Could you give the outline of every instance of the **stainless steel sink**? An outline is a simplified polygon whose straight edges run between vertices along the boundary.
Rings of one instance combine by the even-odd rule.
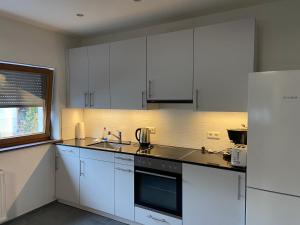
[[[110,149],[115,150],[119,148],[123,145],[129,145],[132,143],[128,142],[124,142],[120,143],[116,142],[98,142],[93,144],[87,145],[89,146],[96,147],[102,149]]]

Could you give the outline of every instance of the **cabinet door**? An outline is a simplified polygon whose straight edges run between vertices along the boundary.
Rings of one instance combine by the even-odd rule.
[[[70,155],[64,154],[57,154],[56,159],[56,195],[57,199],[72,203],[79,204],[79,157],[74,157]]]
[[[167,100],[172,101],[192,101],[193,77],[193,29],[163,34],[148,36],[147,41],[147,90],[148,94],[147,96],[148,100],[153,101],[157,100],[160,101]]]
[[[245,225],[245,175],[241,173],[225,170],[199,166],[186,164],[183,164],[183,225]]]
[[[89,98],[90,100],[89,104],[91,108],[110,108],[110,104],[109,81],[109,44],[102,44],[88,47],[89,71],[89,88],[90,94]]]
[[[115,164],[115,215],[129,220],[134,221],[134,166],[119,164]]]
[[[76,107],[81,108],[90,106],[89,105],[89,88],[88,83],[89,77],[88,72],[89,74],[88,67],[88,54],[86,46],[81,48],[77,48],[71,49],[69,51],[69,106],[72,107]]]
[[[80,162],[81,167],[80,176],[80,204],[87,207],[105,212],[107,213],[114,214],[114,163],[95,160],[89,159],[82,159],[81,157]]]
[[[146,37],[134,39],[128,40],[111,43],[110,52],[110,79],[111,101],[111,108],[116,109],[144,109],[146,106],[145,100],[146,96]]]
[[[254,51],[255,29],[255,20],[241,20],[237,21],[197,28],[195,29],[194,44],[195,51],[194,64],[194,98],[195,110],[202,111],[247,111],[248,73],[254,71]]]

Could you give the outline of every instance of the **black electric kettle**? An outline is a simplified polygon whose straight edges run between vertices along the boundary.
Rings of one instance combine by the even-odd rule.
[[[147,128],[138,128],[135,133],[136,138],[141,146],[149,146],[150,144],[150,130]]]

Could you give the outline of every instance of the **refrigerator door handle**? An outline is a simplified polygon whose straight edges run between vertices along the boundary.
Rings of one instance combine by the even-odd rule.
[[[241,194],[241,182],[242,184],[241,179],[242,179],[241,175],[238,175],[238,195],[237,199],[240,200],[241,200],[242,195]]]

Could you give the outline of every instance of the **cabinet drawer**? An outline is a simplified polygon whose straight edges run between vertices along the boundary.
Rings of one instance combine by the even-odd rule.
[[[172,225],[182,225],[182,220],[168,216],[155,212],[141,208],[137,207],[135,207],[135,221],[142,224],[147,225],[167,225],[165,224]]]
[[[114,153],[107,152],[95,150],[92,150],[80,148],[80,158],[82,158],[98,160],[110,162],[114,162]]]
[[[79,148],[75,147],[66,146],[60,145],[56,145],[57,150],[56,153],[58,155],[66,155],[75,157],[79,157]]]
[[[129,165],[134,165],[134,156],[132,155],[125,154],[116,153],[114,154],[115,162],[115,163]]]
[[[124,173],[132,174],[133,176],[134,172],[134,166],[122,164],[116,164],[115,162],[115,171],[126,172]]]

